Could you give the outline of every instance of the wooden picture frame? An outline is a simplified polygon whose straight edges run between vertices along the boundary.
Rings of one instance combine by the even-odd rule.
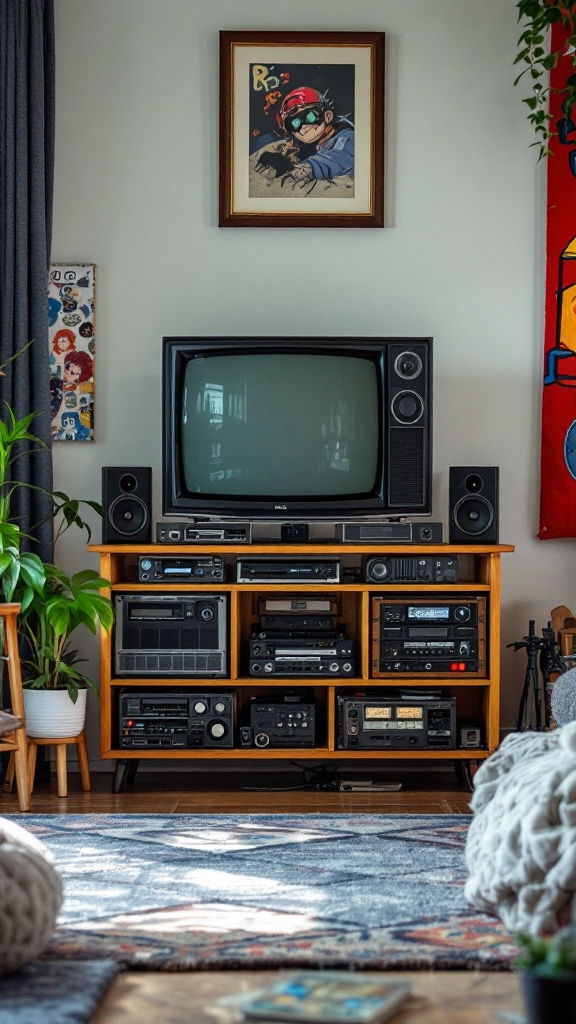
[[[384,227],[384,33],[373,32],[275,32],[221,31],[220,36],[220,160],[219,227]]]

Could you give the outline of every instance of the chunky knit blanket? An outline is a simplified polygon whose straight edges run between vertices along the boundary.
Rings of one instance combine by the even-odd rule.
[[[517,733],[509,735],[477,771],[471,805],[474,814],[467,837],[466,863],[470,873],[465,888],[467,900],[479,910],[499,917],[511,932],[524,932],[535,936],[548,933],[565,924],[576,923],[576,721],[550,733]]]

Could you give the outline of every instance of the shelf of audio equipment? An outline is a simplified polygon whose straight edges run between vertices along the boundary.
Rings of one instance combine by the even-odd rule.
[[[463,762],[485,758],[499,743],[501,554],[515,550],[511,545],[277,543],[91,545],[99,555],[101,576],[109,580],[117,617],[114,632],[101,636],[101,755],[127,765],[132,759],[393,759],[449,759]]]

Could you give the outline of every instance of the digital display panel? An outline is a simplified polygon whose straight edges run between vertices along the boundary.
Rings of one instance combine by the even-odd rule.
[[[149,618],[155,620],[157,619],[182,618],[182,610],[180,606],[167,607],[162,605],[146,606],[141,605],[135,608],[128,607],[128,619],[144,619]]]
[[[407,610],[408,612],[408,619],[432,619],[442,621],[448,621],[450,617],[450,607],[446,606],[409,606]]]

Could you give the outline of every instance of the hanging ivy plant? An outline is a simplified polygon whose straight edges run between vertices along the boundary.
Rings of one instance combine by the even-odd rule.
[[[535,131],[538,140],[533,145],[539,147],[539,159],[552,154],[548,144],[550,138],[556,134],[551,128],[552,116],[548,110],[551,92],[558,92],[562,98],[562,109],[566,118],[570,118],[572,109],[576,103],[576,0],[520,0],[516,5],[518,12],[518,21],[522,23],[523,30],[518,40],[518,51],[514,64],[525,65],[513,83],[517,85],[526,75],[532,84],[532,94],[523,99],[529,110],[528,119]],[[568,74],[563,85],[552,89],[549,83],[549,75],[564,54],[570,54],[573,73]],[[561,23],[566,29],[567,37],[560,49],[553,51],[550,44],[550,30],[555,23]]]

